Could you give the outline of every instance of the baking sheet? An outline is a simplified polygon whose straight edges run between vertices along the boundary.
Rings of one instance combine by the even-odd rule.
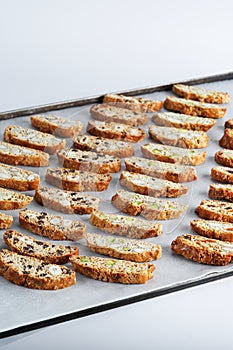
[[[193,211],[201,200],[207,198],[208,189],[211,182],[210,175],[210,169],[215,166],[214,155],[219,148],[218,141],[223,134],[224,122],[232,116],[233,108],[232,103],[227,106],[227,112],[224,118],[217,120],[216,125],[208,132],[209,140],[209,145],[206,149],[207,155],[205,163],[196,167],[198,175],[198,181],[187,183],[189,190],[187,194],[177,199],[170,199],[188,205],[188,210],[179,218],[161,222],[163,226],[163,235],[149,240],[155,243],[161,244],[163,252],[161,259],[154,262],[156,269],[154,273],[154,278],[143,285],[127,285],[108,283],[93,280],[81,275],[77,274],[77,282],[74,286],[58,291],[46,291],[32,290],[13,284],[0,277],[0,298],[1,302],[0,323],[0,338],[45,326],[84,316],[101,311],[163,294],[233,274],[233,266],[220,267],[208,266],[189,261],[180,256],[174,254],[170,249],[170,243],[178,235],[191,232],[189,225],[190,220],[198,217]],[[120,173],[114,174],[108,191],[90,193],[101,198],[100,210],[111,213],[120,213],[112,204],[110,199],[121,187],[118,180]],[[91,118],[89,112],[90,105],[86,105],[87,101],[82,100],[82,106],[59,110],[58,103],[55,107],[57,115],[73,119],[80,119],[84,124],[84,134],[87,123]],[[208,82],[204,84],[204,80],[199,80],[201,86],[231,93],[233,86],[233,80],[232,73],[221,77],[229,80]],[[30,116],[25,116],[13,119],[7,119],[0,121],[1,127],[1,140],[4,129],[7,125],[20,125],[24,127],[30,127]],[[159,90],[155,88],[145,89],[147,93],[142,96],[146,97],[165,100],[166,96],[173,94],[168,89],[170,84]],[[88,232],[102,232],[89,224],[89,215],[68,215],[60,213],[59,215],[77,219],[86,223]],[[85,245],[85,240],[75,242],[58,242],[56,243],[78,245],[81,254],[94,255]],[[13,212],[14,222],[12,228],[31,235],[37,237],[21,227],[18,222],[18,210]],[[41,185],[52,186],[45,183],[44,176],[47,168],[38,168],[26,167],[41,176]],[[141,145],[151,141],[148,137],[143,141],[135,145],[135,156],[142,156],[140,149]],[[28,207],[37,210],[45,210],[54,214],[59,214],[53,210],[43,208],[34,201]],[[57,156],[51,156],[50,167],[58,166]],[[150,118],[145,127],[145,131],[151,123],[151,118],[153,114],[149,114]],[[1,234],[0,241],[0,248],[5,247]],[[102,98],[97,97],[88,101],[96,102]],[[8,113],[8,116],[17,116],[18,112]],[[37,109],[28,109],[28,114]],[[122,170],[126,169],[122,159]],[[7,113],[3,113],[2,117],[7,117]],[[67,146],[72,146],[70,141]],[[33,195],[33,191],[27,193]]]

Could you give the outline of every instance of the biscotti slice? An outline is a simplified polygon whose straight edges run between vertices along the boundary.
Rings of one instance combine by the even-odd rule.
[[[230,97],[228,93],[226,92],[220,92],[204,88],[194,86],[190,86],[182,84],[174,84],[172,88],[172,91],[179,96],[185,98],[185,99],[196,100],[201,102],[214,103],[229,103],[230,101]]]
[[[50,134],[45,133],[35,130],[27,128],[23,128],[19,126],[9,126],[5,128],[4,135],[4,140],[10,143],[23,146],[47,152],[47,153],[52,154],[56,153],[59,150],[65,148],[66,142],[65,140],[61,140]]]
[[[232,118],[230,119],[229,119],[225,122],[224,127],[227,128],[233,129],[233,118]]]
[[[203,148],[208,146],[208,137],[206,133],[202,131],[196,131],[183,129],[172,127],[163,127],[154,125],[150,125],[148,130],[149,134],[152,139],[165,145],[167,145],[185,148]]]
[[[200,152],[196,150],[190,149],[185,149],[177,147],[161,145],[153,143],[145,144],[140,148],[142,152],[145,157],[153,160],[157,160],[162,162],[182,164],[185,165],[199,165],[205,162],[206,156],[206,152]]]
[[[49,164],[49,154],[45,152],[17,145],[12,144],[5,142],[0,142],[0,162],[13,165],[20,165],[37,167],[44,166],[48,166]]]
[[[233,150],[229,150],[225,149],[224,150],[220,150],[215,153],[215,161],[220,164],[230,167],[233,167]]]
[[[19,254],[15,252],[12,252],[6,249],[2,249],[0,252],[0,275],[9,281],[16,284],[29,288],[43,290],[56,290],[68,287],[76,283],[76,276],[75,272],[65,266],[61,266],[56,264],[51,264],[39,259],[33,257],[25,256]]]
[[[130,109],[135,111],[146,112],[152,112],[157,111],[161,109],[163,105],[163,101],[152,100],[150,99],[138,97],[132,97],[123,95],[113,94],[106,94],[104,97],[103,102],[106,103],[116,105],[116,106],[125,108]]]
[[[187,193],[189,187],[169,181],[141,174],[128,172],[129,171],[122,171],[120,178],[120,184],[128,189],[138,193],[156,197],[162,196],[163,197],[177,197]]]
[[[217,199],[223,199],[231,201],[233,201],[233,185],[229,184],[219,184],[215,183],[210,185],[208,194],[210,198]]]
[[[215,180],[219,181],[223,183],[228,183],[233,184],[233,169],[229,167],[218,166],[211,169],[211,177]]]
[[[26,206],[33,200],[33,197],[29,196],[16,192],[1,188],[0,189],[0,209],[3,210],[12,210],[24,208]]]
[[[100,254],[108,255],[114,258],[137,262],[146,262],[159,259],[162,254],[162,250],[161,246],[150,242],[141,241],[133,239],[120,238],[98,234],[90,233],[86,233],[85,237],[87,245],[91,250]]]
[[[212,220],[208,220],[199,219],[195,220],[192,220],[190,223],[191,227],[195,232],[199,234],[210,238],[219,239],[223,241],[226,241],[233,242],[233,224],[228,222],[221,222]]]
[[[112,178],[112,174],[99,174],[87,172],[80,171],[72,169],[58,168],[49,168],[47,170],[45,178],[47,182],[59,188],[67,190],[76,191],[105,191],[108,187]]]
[[[108,139],[106,138],[87,135],[79,135],[81,136],[77,136],[73,137],[73,139],[74,147],[84,151],[94,151],[98,153],[101,153],[121,158],[125,157],[129,157],[133,155],[134,153],[134,147],[132,143],[129,143],[112,139]]]
[[[227,128],[224,131],[224,135],[222,137],[219,141],[219,145],[224,148],[231,149],[232,151],[233,147],[233,129]]]
[[[35,190],[39,188],[40,182],[40,176],[30,171],[24,170],[16,167],[3,164],[0,163],[0,187],[15,189],[21,191]]]
[[[131,111],[128,109],[114,106],[107,104],[96,104],[98,105],[93,105],[90,109],[90,113],[92,117],[96,120],[109,122],[113,122],[125,124],[135,126],[139,126],[143,125],[148,121],[148,117],[147,114],[145,114],[135,111]]]
[[[89,120],[87,127],[87,131],[91,134],[95,136],[105,137],[106,138],[124,141],[133,142],[137,142],[142,141],[145,137],[146,135],[143,129],[124,124],[116,123],[112,122],[90,121]]]
[[[146,282],[153,277],[153,271],[156,269],[152,263],[139,263],[123,260],[119,260],[107,258],[103,258],[86,256],[77,256],[70,259],[72,266],[75,271],[88,277],[106,282],[118,283],[129,284],[142,284]]]
[[[13,217],[11,215],[7,215],[2,213],[0,213],[0,229],[8,228],[12,225],[13,221]]]
[[[36,128],[43,132],[55,135],[56,136],[66,138],[71,137],[76,134],[80,134],[83,128],[83,124],[81,121],[77,120],[71,120],[54,115],[47,115],[42,114],[38,115],[35,115],[30,118],[31,120],[31,124]]]
[[[89,214],[93,212],[93,210],[97,209],[100,202],[99,198],[91,196],[87,194],[81,194],[78,192],[67,191],[54,188],[42,187],[35,192],[35,200],[40,204],[44,206],[55,210],[61,212],[69,214],[74,213],[82,215],[83,214]]]
[[[162,225],[158,223],[153,223],[142,219],[116,214],[105,213],[97,210],[91,214],[90,219],[90,223],[103,231],[113,234],[116,234],[122,236],[126,236],[130,238],[134,238],[141,239],[147,238],[156,237],[162,234]]]
[[[199,216],[200,218],[214,220],[228,222],[232,222],[233,224],[233,203],[220,201],[218,200],[202,200],[198,207],[194,210]]]
[[[49,238],[53,240],[65,240],[76,241],[83,237],[86,230],[86,225],[83,223],[77,220],[64,219],[63,217],[45,212],[42,212],[29,209],[24,209],[19,212],[19,222],[21,226],[30,231],[41,236]]]
[[[226,107],[221,107],[217,105],[208,103],[198,102],[200,101],[186,100],[186,99],[169,96],[168,96],[165,101],[164,103],[164,107],[169,110],[195,116],[199,116],[217,119],[221,118],[225,115],[226,111]]]
[[[121,167],[121,162],[119,158],[104,154],[88,151],[82,151],[78,149],[72,148],[70,149],[62,150],[57,153],[57,155],[59,162],[63,167],[82,171],[86,171],[103,174],[111,172],[115,173],[120,171]]]
[[[171,246],[172,251],[176,253],[181,255],[186,258],[200,263],[212,265],[221,266],[231,263],[233,256],[233,244],[229,243],[223,242],[219,240],[189,234],[185,234],[179,237],[172,241]]]
[[[166,163],[154,160],[149,160],[144,158],[136,157],[128,158],[124,160],[126,167],[127,171],[139,173],[151,176],[156,178],[160,178],[178,183],[181,182],[186,182],[193,181],[197,179],[197,174],[195,168],[183,165],[172,164],[170,163]]]
[[[189,130],[205,131],[206,132],[216,124],[216,120],[209,118],[205,118],[183,114],[176,113],[170,112],[166,112],[162,113],[158,113],[156,114],[152,117],[152,121],[156,124],[162,126],[181,128]]]
[[[49,263],[58,264],[63,264],[67,263],[72,255],[78,255],[79,251],[77,247],[72,246],[56,245],[52,243],[39,240],[35,239],[31,236],[26,235],[21,233],[14,230],[6,230],[3,235],[4,241],[11,250],[19,254],[34,257],[45,261]]]
[[[123,212],[130,215],[140,215],[144,217],[149,220],[168,220],[168,219],[180,217],[187,208],[187,206],[178,203],[174,201],[170,201],[156,198],[145,195],[143,195],[122,190],[119,190],[112,198],[112,204],[117,208]]]

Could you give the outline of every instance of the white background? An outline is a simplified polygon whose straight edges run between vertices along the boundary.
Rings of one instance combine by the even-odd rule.
[[[155,1],[149,0],[87,1],[52,1],[0,0],[0,111],[82,97],[103,93],[170,82],[229,71],[233,71],[233,7],[231,1]],[[205,349],[232,349],[233,345],[232,316],[233,277],[223,280],[113,310],[0,341],[1,349],[72,349]]]

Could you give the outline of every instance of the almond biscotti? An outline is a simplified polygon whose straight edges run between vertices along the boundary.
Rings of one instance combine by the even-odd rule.
[[[47,182],[59,188],[72,191],[77,191],[81,192],[82,191],[86,192],[93,191],[105,191],[108,187],[112,178],[112,174],[100,174],[80,171],[72,169],[58,168],[49,168],[47,170],[45,178]]]
[[[69,260],[71,260],[72,266],[75,271],[93,279],[102,281],[107,282],[129,284],[142,284],[146,282],[153,277],[153,271],[156,269],[152,263],[137,263],[129,261],[123,260],[119,260],[107,258],[92,257],[86,256],[77,257],[73,257]]]
[[[38,190],[36,190],[34,198],[39,204],[57,211],[69,214],[75,213],[80,215],[85,214],[89,214],[93,212],[93,210],[97,209],[100,202],[99,198],[91,196],[87,194],[82,194],[78,192],[67,191],[54,188],[42,187]]]
[[[33,197],[29,196],[16,192],[1,188],[0,189],[0,209],[3,210],[14,210],[23,208],[29,204],[33,199]]]
[[[144,158],[136,157],[131,157],[124,160],[127,171],[143,174],[157,178],[159,178],[175,182],[177,183],[182,182],[187,182],[196,180],[197,176],[196,169],[193,167],[188,166],[162,162],[154,160],[149,160]]]
[[[218,200],[202,200],[198,207],[194,211],[199,215],[200,218],[212,220],[222,221],[227,222],[232,222],[233,224],[233,203],[220,201]]]
[[[30,171],[24,170],[16,167],[3,164],[0,163],[0,187],[8,188],[11,189],[15,189],[21,191],[35,190],[39,188],[40,182],[40,176]]]
[[[14,165],[20,165],[37,167],[48,166],[49,164],[49,154],[45,152],[17,145],[11,144],[7,142],[0,142],[0,162],[7,164]]]
[[[19,212],[19,222],[22,227],[30,231],[35,234],[55,240],[65,240],[76,241],[83,237],[83,236],[86,231],[86,225],[80,221],[76,220],[72,220],[56,215],[45,212],[37,211],[29,209],[24,209]]]
[[[217,199],[223,199],[231,201],[233,201],[233,185],[231,184],[219,184],[215,183],[210,185],[208,194],[210,198]]]
[[[103,174],[111,172],[115,173],[120,171],[121,167],[121,162],[119,158],[104,154],[88,151],[82,151],[78,149],[72,148],[70,149],[62,150],[57,153],[57,155],[59,162],[63,167],[82,171],[86,171]]]
[[[52,134],[59,137],[66,138],[71,137],[76,134],[80,134],[83,128],[83,124],[81,121],[77,120],[71,120],[54,115],[49,115],[42,114],[38,115],[35,115],[30,118],[32,126],[33,126],[38,129],[42,132]]]
[[[168,96],[165,101],[164,103],[164,107],[169,110],[195,116],[199,116],[216,119],[221,118],[225,115],[226,111],[226,107],[221,107],[217,105],[208,103],[198,102],[200,101],[186,100],[186,99],[169,96]]]
[[[233,242],[233,224],[228,222],[223,222],[211,220],[195,219],[197,220],[192,220],[190,223],[192,230],[199,234],[210,238],[219,239],[223,241],[226,241]]]
[[[4,241],[11,250],[19,254],[34,257],[45,261],[49,263],[59,264],[63,264],[67,263],[72,255],[78,255],[79,251],[77,247],[72,246],[56,245],[52,243],[39,240],[35,239],[31,236],[26,235],[21,233],[14,230],[6,230],[3,235]]]
[[[171,246],[172,251],[176,253],[181,255],[186,258],[200,263],[214,265],[219,266],[223,266],[228,264],[232,262],[233,256],[233,243],[223,242],[219,240],[189,234],[185,234],[179,237],[172,241]]]
[[[218,166],[211,169],[211,177],[215,180],[220,181],[218,182],[233,184],[233,169],[229,167]]]
[[[125,108],[130,109],[135,111],[146,112],[152,112],[157,111],[161,109],[163,105],[163,101],[158,101],[145,98],[137,97],[132,97],[123,95],[111,94],[106,94],[104,97],[103,102],[106,103],[116,105],[116,106]]]
[[[159,223],[153,223],[142,219],[116,214],[105,213],[100,211],[94,210],[90,217],[90,222],[92,225],[97,227],[103,231],[112,234],[116,234],[122,236],[126,236],[130,238],[134,238],[141,239],[147,238],[156,237],[162,234],[162,225]]]
[[[19,126],[9,126],[5,128],[4,135],[4,140],[10,143],[18,145],[24,146],[49,153],[49,154],[53,154],[62,149],[65,148],[66,142],[65,140],[61,140],[50,134],[48,134],[35,130],[27,128],[23,128]]]
[[[81,135],[73,137],[73,139],[74,147],[79,149],[83,151],[94,151],[94,152],[106,154],[112,156],[121,158],[128,157],[132,156],[134,153],[134,147],[132,143],[128,143],[124,141],[120,141],[112,139],[108,139],[106,138],[87,135]]]
[[[173,127],[185,129],[190,130],[202,131],[206,132],[216,124],[216,120],[210,118],[206,118],[177,113],[169,112],[165,112],[163,113],[159,113],[155,114],[152,118],[152,121],[156,124],[162,126]]]
[[[215,153],[215,161],[220,164],[225,166],[232,167],[233,167],[233,150],[229,150],[225,149],[224,150],[220,150]]]
[[[148,130],[149,134],[152,139],[165,145],[180,147],[185,148],[203,148],[208,146],[208,137],[206,133],[202,131],[196,131],[183,129],[172,127],[163,127],[154,125],[150,125]]]
[[[89,120],[87,127],[87,131],[91,134],[95,136],[105,137],[106,138],[124,141],[133,142],[139,142],[143,140],[145,138],[146,134],[143,129],[124,124],[116,123],[112,122],[90,121]]]
[[[179,217],[184,213],[187,208],[187,206],[179,204],[178,202],[165,200],[152,197],[151,196],[143,195],[122,190],[119,190],[112,198],[112,204],[117,208],[123,212],[130,215],[140,215],[148,220],[166,220]]]
[[[170,181],[164,180],[141,174],[128,172],[129,171],[122,171],[120,178],[120,184],[128,189],[138,193],[156,197],[162,196],[163,197],[172,197],[170,198],[178,197],[182,195],[187,193],[188,187],[180,184],[174,183]]]
[[[98,105],[93,105],[90,109],[90,113],[92,117],[96,120],[108,122],[113,122],[125,124],[133,126],[139,126],[143,125],[148,121],[148,117],[147,114],[145,114],[135,111],[131,111],[128,109],[114,106],[107,104],[96,104]]]
[[[190,100],[196,100],[201,102],[214,103],[229,103],[230,101],[230,97],[228,93],[226,92],[220,92],[203,88],[202,87],[190,86],[182,84],[174,84],[172,88],[172,91],[179,96]]]
[[[98,234],[90,233],[86,233],[85,237],[87,245],[91,250],[100,254],[107,255],[114,258],[137,262],[146,262],[159,259],[162,254],[162,249],[160,245],[155,244],[151,242],[140,241],[134,239],[120,238]]]
[[[145,157],[153,160],[157,160],[162,162],[182,164],[185,165],[199,165],[205,162],[206,156],[206,152],[200,152],[196,150],[190,149],[185,149],[171,146],[167,146],[153,143],[145,144],[140,148],[142,152]]]
[[[222,137],[219,141],[219,145],[224,148],[231,149],[233,149],[233,129],[227,128],[224,131],[224,135]]]
[[[0,275],[9,281],[16,284],[29,288],[43,290],[56,290],[68,287],[76,283],[76,275],[74,271],[67,267],[55,264],[51,264],[39,259],[32,257],[21,255],[15,252],[12,252],[6,249],[2,249],[0,252]]]
[[[0,229],[8,228],[11,227],[11,226],[13,222],[13,217],[11,215],[7,215],[3,213],[0,213]]]

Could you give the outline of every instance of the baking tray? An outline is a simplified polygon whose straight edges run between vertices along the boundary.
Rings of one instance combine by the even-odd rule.
[[[194,210],[201,200],[207,198],[208,188],[211,181],[209,174],[212,167],[216,165],[214,158],[215,152],[220,149],[217,142],[223,133],[224,122],[233,115],[233,103],[227,106],[227,112],[224,118],[217,120],[216,125],[208,132],[209,140],[209,145],[206,149],[207,155],[205,164],[196,167],[198,175],[198,181],[187,183],[189,190],[187,194],[177,199],[170,199],[188,205],[188,210],[179,218],[161,222],[163,226],[163,235],[149,240],[162,245],[163,252],[162,258],[155,262],[156,269],[154,273],[154,278],[143,285],[126,285],[102,282],[93,280],[81,275],[77,274],[77,282],[74,286],[58,291],[45,291],[33,290],[12,284],[3,278],[0,278],[0,298],[1,302],[0,323],[0,338],[6,337],[74,319],[143,300],[151,298],[233,275],[233,266],[229,265],[225,267],[208,266],[189,261],[173,253],[170,248],[170,243],[177,235],[190,232],[189,221],[197,217]],[[6,125],[20,125],[24,127],[30,127],[29,115],[37,113],[52,113],[72,119],[80,119],[86,125],[90,119],[89,109],[91,104],[102,102],[103,95],[61,102],[40,106],[4,112],[0,113],[1,138]],[[233,85],[233,72],[191,80],[183,82],[184,83],[203,86],[217,90],[231,92]],[[167,95],[171,95],[172,83],[161,86],[155,86],[127,91],[116,92],[132,96],[135,95],[164,100]],[[111,205],[110,199],[119,188],[119,173],[114,175],[108,191],[96,193],[90,193],[102,199],[100,209],[112,213],[118,213],[117,209]],[[87,224],[87,232],[101,232],[89,224],[88,215],[67,215],[66,217],[79,219]],[[77,242],[60,242],[64,244],[78,245],[81,254],[94,255],[85,245],[85,240]],[[13,211],[14,223],[12,228],[28,234],[18,223],[18,211]],[[45,185],[44,179],[45,169],[26,167],[36,172],[41,176],[41,184]],[[55,211],[43,208],[33,201],[28,207],[38,210],[46,210],[57,215]],[[140,145],[149,142],[148,136],[143,142],[135,145],[135,155],[141,156]],[[57,160],[54,155],[51,159],[50,166],[58,166]],[[0,241],[0,248],[4,246],[1,234]],[[145,131],[151,123],[151,118],[145,127]],[[122,160],[122,171],[125,165]]]

